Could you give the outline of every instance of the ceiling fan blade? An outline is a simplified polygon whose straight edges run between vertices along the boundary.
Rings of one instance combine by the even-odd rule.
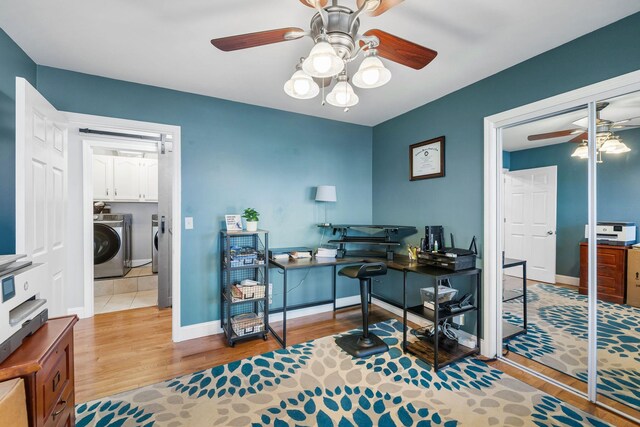
[[[570,130],[565,130],[539,134],[530,135],[526,138],[530,141],[533,141],[545,139],[556,138],[570,135],[576,132],[582,132],[584,129],[568,129]]]
[[[586,140],[588,140],[588,132],[584,132],[569,140],[569,142],[577,143],[581,143]]]
[[[329,0],[300,0],[300,2],[306,6],[313,8],[316,8],[316,4],[318,4],[320,8],[324,8],[327,4]]]
[[[378,6],[367,14],[371,16],[378,16],[384,13],[390,9],[398,5],[405,0],[379,0]],[[369,0],[357,0],[357,6],[359,10],[362,6]],[[305,0],[300,0],[303,1]],[[375,4],[375,0],[374,1]]]
[[[378,38],[380,43],[376,49],[379,55],[384,58],[417,70],[424,68],[428,64],[439,54],[433,50],[403,39],[378,29],[372,29],[363,34],[366,36],[374,36]],[[365,43],[361,42],[362,46]]]
[[[632,117],[627,119],[617,121],[613,123],[613,126],[617,126],[640,118],[640,116],[636,117]]]
[[[289,27],[278,29],[258,32],[220,38],[211,40],[212,45],[221,50],[226,52],[266,45],[301,38],[307,33],[299,28]]]

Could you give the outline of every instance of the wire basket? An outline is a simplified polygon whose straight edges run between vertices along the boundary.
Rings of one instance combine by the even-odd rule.
[[[250,279],[244,279],[240,284],[236,284],[231,287],[232,302],[237,302],[245,300],[257,299],[265,297],[266,287],[265,285]]]
[[[240,314],[231,317],[231,325],[234,331],[237,336],[243,336],[255,333],[262,332],[264,329],[264,318],[262,313],[246,313]]]

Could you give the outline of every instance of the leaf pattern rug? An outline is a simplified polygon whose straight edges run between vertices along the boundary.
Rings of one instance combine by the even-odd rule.
[[[361,359],[352,358],[335,345],[334,335],[180,377],[106,398],[76,405],[77,427],[160,426],[174,427],[183,426],[320,426],[324,427],[377,426],[604,426],[608,424],[473,358],[468,358],[435,373],[429,365],[401,351],[402,323],[395,320],[390,320],[371,326],[372,330],[390,346],[390,352]]]
[[[564,373],[587,382],[588,298],[575,289],[547,284],[536,284],[527,286],[527,304],[528,332],[506,341],[510,350]],[[600,393],[640,411],[640,309],[626,305],[598,301],[598,389]],[[523,318],[522,300],[520,298],[503,304],[503,319],[521,327]]]

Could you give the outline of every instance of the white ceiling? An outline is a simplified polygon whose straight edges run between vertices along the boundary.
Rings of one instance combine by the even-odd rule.
[[[211,46],[210,39],[238,34],[292,26],[306,29],[314,11],[295,0],[56,0],[0,0],[0,25],[26,52],[38,64],[195,93],[321,117],[366,125],[375,125],[426,103],[640,10],[639,0],[548,0],[526,1],[500,0],[409,0],[377,18],[362,17],[361,31],[378,28],[438,51],[438,57],[420,72],[384,60],[393,75],[391,82],[382,88],[358,91],[361,102],[347,113],[329,105],[322,107],[319,98],[302,101],[287,97],[282,88],[300,57],[307,55],[313,44],[309,38],[229,53],[220,52]],[[346,5],[354,8],[355,0],[341,0]]]
[[[576,136],[574,135],[556,138],[552,138],[535,141],[528,141],[527,136],[564,130],[579,129],[586,130],[588,123],[586,105],[583,109],[511,127],[503,130],[503,147],[505,151],[516,151],[568,142]],[[616,133],[622,132],[629,129],[640,127],[640,91],[607,100],[603,100],[610,104],[600,111],[600,119],[621,123],[624,127],[612,129]]]

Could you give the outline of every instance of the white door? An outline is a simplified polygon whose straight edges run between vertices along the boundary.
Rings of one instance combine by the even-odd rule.
[[[113,161],[114,165],[113,171],[114,177],[114,193],[113,200],[131,200],[136,201],[141,199],[139,170],[140,164],[140,158],[118,157],[114,157]]]
[[[557,166],[539,168],[508,172],[508,183],[505,187],[505,256],[509,258],[523,259],[527,261],[527,278],[544,282],[555,283],[556,267],[556,217],[557,195]],[[521,277],[520,269],[509,269],[504,273]]]
[[[172,182],[173,170],[173,138],[169,135],[164,135],[163,140],[159,145],[158,155],[159,175],[158,174],[159,190],[158,217],[159,222],[158,237],[158,308],[172,307],[172,258],[173,254],[172,245],[172,237],[173,233],[172,222],[172,214],[173,186]]]
[[[112,200],[113,195],[113,191],[112,187],[113,183],[113,157],[104,155],[94,155],[92,159],[93,183],[93,196],[94,200]]]
[[[34,263],[43,263],[47,265],[47,283],[41,284],[41,295],[49,301],[49,317],[66,314],[64,299],[64,285],[66,281],[65,267],[66,261],[65,223],[67,204],[67,151],[68,125],[65,116],[58,111],[24,79],[16,77],[16,253],[26,253]]]

